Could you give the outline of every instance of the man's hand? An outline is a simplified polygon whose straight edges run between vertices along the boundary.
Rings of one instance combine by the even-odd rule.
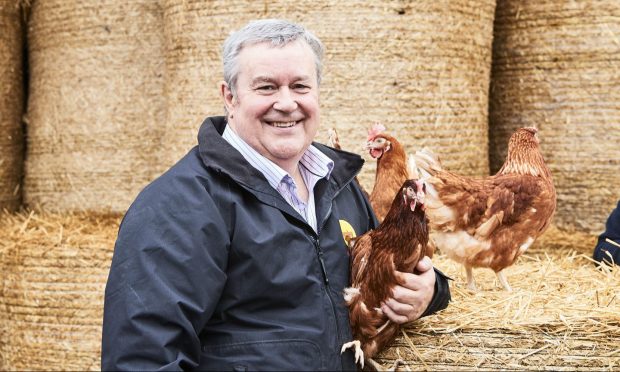
[[[415,269],[420,273],[418,274],[407,273],[396,271],[396,276],[403,284],[403,286],[396,285],[393,290],[393,297],[384,302],[381,307],[382,311],[386,314],[389,319],[396,323],[401,324],[418,319],[425,312],[433,297],[436,278],[431,259],[425,256],[418,264]]]

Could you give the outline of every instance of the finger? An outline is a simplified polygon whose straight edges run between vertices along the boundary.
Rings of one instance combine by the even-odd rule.
[[[396,314],[401,315],[407,316],[412,312],[416,310],[414,304],[407,302],[402,302],[393,298],[389,298],[383,303],[388,307]]]
[[[393,289],[393,294],[391,298],[394,302],[407,305],[412,308],[416,308],[420,307],[423,303],[426,297],[424,292],[411,290],[407,288],[400,286],[395,286]],[[392,309],[401,314],[408,310],[405,309],[398,312],[398,308],[393,306]]]
[[[396,270],[395,275],[400,285],[411,290],[417,291],[420,290],[428,289],[429,287],[434,285],[435,279],[434,270],[430,270],[419,274],[406,273],[397,271]]]
[[[416,269],[420,272],[425,272],[433,268],[433,265],[431,260],[428,256],[424,256],[418,263],[416,267]]]
[[[382,303],[381,309],[386,316],[393,322],[398,324],[402,324],[408,322],[408,318],[406,316],[395,313],[389,306],[384,303],[383,305]]]

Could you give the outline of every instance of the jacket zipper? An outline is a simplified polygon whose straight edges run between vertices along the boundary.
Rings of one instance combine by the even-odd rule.
[[[318,236],[311,235],[311,238],[314,245],[318,260],[321,267],[322,272],[325,291],[327,296],[334,320],[336,331],[336,344],[341,337],[341,331],[339,325],[337,313],[334,302],[331,296],[330,292],[330,288],[329,279],[327,275],[327,271],[323,257],[323,252],[320,246],[320,242]]]
[[[334,302],[331,296],[330,291],[329,279],[327,273],[325,263],[323,257],[323,252],[320,246],[320,233],[324,228],[327,222],[329,216],[331,215],[332,207],[331,202],[329,208],[325,216],[325,217],[316,233],[312,232],[311,238],[314,245],[315,249],[321,269],[324,281],[326,292],[330,305],[334,319],[335,324],[337,333],[336,342],[341,338],[341,331],[339,325],[337,313]],[[347,185],[354,179],[355,175],[354,175],[344,184],[345,186],[336,191],[333,196],[332,200],[336,198],[342,190]]]

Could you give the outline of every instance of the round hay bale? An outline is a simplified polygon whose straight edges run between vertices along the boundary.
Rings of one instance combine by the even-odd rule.
[[[20,6],[18,1],[1,1],[0,6],[0,210],[5,209],[13,211],[21,205],[21,191],[20,186],[23,170],[23,136],[21,124],[21,119],[24,108],[23,66],[24,30],[22,22]]]
[[[620,91],[617,87],[620,83],[620,7],[617,0],[569,2],[542,1],[525,3],[521,1],[510,0],[499,3],[496,17],[490,105],[490,154],[492,171],[499,169],[506,153],[508,138],[515,129],[522,126],[536,126],[540,129],[541,146],[554,178],[558,202],[555,223],[563,230],[600,233],[609,214],[620,198],[620,145]]]
[[[365,142],[368,128],[375,122],[381,122],[402,141],[409,151],[425,146],[433,148],[441,157],[446,167],[468,175],[488,175],[487,109],[491,56],[492,31],[495,5],[495,0],[420,1],[406,4],[386,1],[303,1],[281,0],[272,2],[234,1],[165,0],[164,7],[166,30],[166,58],[169,76],[168,95],[168,139],[175,144],[171,159],[176,159],[195,143],[196,130],[205,116],[223,113],[223,104],[218,94],[217,83],[222,80],[221,45],[230,32],[257,18],[282,18],[301,23],[311,30],[324,42],[326,49],[324,76],[322,87],[322,130],[317,139],[322,142],[327,141],[327,129],[333,127],[339,130],[342,147],[346,150],[362,154],[361,145]],[[375,161],[368,161],[360,181],[369,189],[374,179]]]
[[[28,135],[24,198],[27,205],[53,211],[92,210],[124,211],[142,187],[163,170],[158,154],[161,144],[165,112],[162,13],[158,2],[152,0],[83,2],[75,0],[34,1],[28,31],[29,60],[31,75],[27,117],[28,121]]]
[[[0,280],[0,308],[3,320],[0,341],[0,370],[58,370],[71,371],[100,370],[101,327],[102,323],[104,290],[113,251],[114,240],[120,221],[120,216],[89,214],[69,214],[21,213],[13,215],[5,214],[0,216],[0,232],[4,238],[0,241],[0,267],[3,271]]]

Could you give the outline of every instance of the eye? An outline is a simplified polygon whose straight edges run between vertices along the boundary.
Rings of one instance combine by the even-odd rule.
[[[256,90],[266,92],[272,91],[276,89],[277,88],[273,85],[261,85],[257,87],[256,86]]]
[[[310,86],[303,84],[299,83],[292,85],[293,90],[303,93],[308,91],[311,89]]]

